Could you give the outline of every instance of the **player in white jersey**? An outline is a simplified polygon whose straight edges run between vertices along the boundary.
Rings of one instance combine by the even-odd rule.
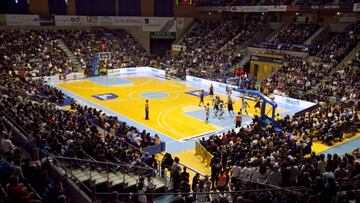
[[[206,120],[205,118],[206,124],[208,122],[209,118],[210,108],[209,107],[209,103],[208,102],[206,106],[205,106]]]
[[[247,111],[247,107],[250,107],[248,103],[246,102],[245,98],[242,98],[242,103],[241,110],[243,111],[248,115],[249,115]]]

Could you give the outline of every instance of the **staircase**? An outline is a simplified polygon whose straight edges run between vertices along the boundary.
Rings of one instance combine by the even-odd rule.
[[[175,18],[170,20],[160,29],[160,32],[169,32],[173,26],[175,26],[176,21]]]
[[[320,28],[311,36],[303,43],[306,45],[311,45],[312,43],[318,36],[320,34],[324,31],[326,30],[324,29],[328,29],[329,26],[327,25],[325,25]]]
[[[80,62],[76,56],[71,52],[65,44],[63,40],[61,39],[57,39],[56,41],[58,45],[66,54],[72,63],[76,67],[78,72],[82,72],[84,70]]]
[[[277,37],[278,33],[288,26],[287,24],[283,24],[280,28],[276,30],[272,33],[271,34],[268,38],[269,43],[271,41],[272,41]]]
[[[153,169],[144,167],[140,167],[136,166],[130,167],[130,165],[110,163],[108,162],[100,162],[91,160],[83,159],[77,159],[64,157],[52,156],[54,165],[61,174],[67,174],[67,176],[75,182],[85,187],[92,188],[101,188],[107,190],[118,190],[116,189],[127,190],[125,189],[136,187],[139,177],[147,177],[153,174]],[[166,179],[159,176],[153,176],[152,178],[153,182],[156,186],[156,191],[167,190]],[[147,186],[147,181],[145,181],[145,186]]]
[[[173,44],[177,44],[182,41],[185,36],[189,33],[196,27],[198,23],[193,21],[193,22],[189,29],[180,36]]]
[[[337,71],[346,63],[350,61],[355,57],[358,52],[360,52],[360,43],[358,43],[356,47],[352,49],[350,53],[334,68],[331,71],[329,75],[325,77],[322,81],[328,81],[330,77],[333,73]],[[311,91],[317,89],[322,82],[318,82],[315,86],[312,87]]]

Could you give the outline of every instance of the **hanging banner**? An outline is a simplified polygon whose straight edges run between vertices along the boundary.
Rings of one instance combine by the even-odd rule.
[[[37,15],[19,15],[7,14],[6,17],[6,25],[12,25],[19,26],[17,25],[28,26],[38,26],[40,25],[39,16]]]

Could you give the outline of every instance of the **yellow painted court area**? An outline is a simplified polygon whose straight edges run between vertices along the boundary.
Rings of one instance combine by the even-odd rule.
[[[128,77],[125,79],[132,83],[108,86],[98,84],[89,80],[82,80],[57,83],[57,86],[73,93],[82,98],[102,106],[104,108],[112,111],[132,120],[147,126],[152,129],[168,136],[176,140],[180,140],[189,137],[203,134],[218,130],[222,127],[207,123],[201,119],[185,114],[185,112],[200,110],[205,107],[197,107],[199,101],[198,97],[191,95],[185,93],[189,91],[199,90],[176,81],[166,80],[150,77]],[[141,95],[144,93],[150,93],[153,92],[158,92],[167,94],[167,96],[160,98],[149,98],[150,114],[150,120],[145,120],[145,98]],[[106,100],[100,100],[92,96],[106,93],[118,94],[118,98]],[[248,109],[250,115],[254,114],[254,101],[247,100],[250,106]],[[241,102],[235,98],[234,110],[240,109]],[[209,102],[211,106],[210,96],[205,97],[205,103]],[[277,112],[284,112],[278,108]],[[223,95],[223,101],[227,101]]]

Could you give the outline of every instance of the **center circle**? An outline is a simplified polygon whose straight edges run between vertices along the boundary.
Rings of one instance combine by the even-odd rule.
[[[142,93],[141,96],[145,98],[151,99],[158,98],[163,98],[168,96],[168,94],[163,92],[144,92],[146,93]]]

